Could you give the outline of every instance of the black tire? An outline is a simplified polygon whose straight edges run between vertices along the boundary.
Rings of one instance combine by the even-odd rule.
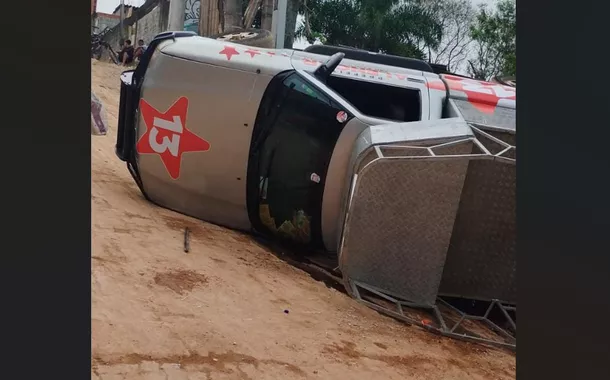
[[[274,48],[275,46],[273,36],[269,30],[255,29],[245,29],[237,27],[230,27],[222,33],[209,37],[211,38],[248,46],[263,48]],[[235,35],[232,39],[231,35]],[[240,34],[240,36],[236,36]]]

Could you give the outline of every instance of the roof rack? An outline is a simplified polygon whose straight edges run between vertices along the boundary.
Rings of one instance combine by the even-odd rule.
[[[310,53],[331,56],[336,53],[341,52],[345,54],[345,58],[355,60],[403,68],[417,70],[425,72],[435,72],[429,63],[421,60],[379,53],[375,53],[360,49],[343,46],[321,45],[311,45],[303,50]]]

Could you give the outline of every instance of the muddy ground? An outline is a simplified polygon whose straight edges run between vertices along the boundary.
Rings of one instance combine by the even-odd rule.
[[[281,260],[246,235],[177,214],[148,203],[141,194],[124,165],[114,154],[120,68],[108,64],[92,61],[92,89],[105,105],[110,126],[108,136],[92,136],[92,379],[203,379],[210,380],[233,379],[347,379],[351,380],[388,379],[515,379],[515,355],[509,352],[434,336],[416,327],[410,327],[379,314]],[[185,227],[192,229],[190,253],[183,252],[183,232]]]

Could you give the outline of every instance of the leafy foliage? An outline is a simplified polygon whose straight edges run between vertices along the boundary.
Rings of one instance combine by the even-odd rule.
[[[324,43],[335,45],[344,45],[376,52],[380,52],[417,58],[425,58],[425,53],[420,46],[425,45],[436,49],[442,36],[442,31],[441,27],[430,11],[421,5],[421,1],[417,0],[307,0],[302,12],[307,12],[308,20],[297,32],[297,36],[305,36],[311,43],[317,37]]]
[[[285,46],[290,47],[295,37],[305,37],[312,44],[316,39],[326,44],[350,46],[371,51],[425,59],[432,63],[445,64],[450,71],[465,72],[463,64],[468,59],[470,76],[487,80],[497,75],[514,76],[516,69],[516,11],[515,0],[499,0],[493,10],[483,6],[476,11],[469,0],[288,0]],[[274,0],[261,0],[252,26],[256,28],[263,27],[262,20],[270,27],[270,12]],[[291,34],[296,24],[296,12],[305,16],[305,23],[299,27],[295,35]],[[243,9],[247,8],[248,0],[230,0],[241,1]],[[261,17],[266,6],[269,16]]]
[[[471,35],[476,45],[476,58],[470,61],[469,74],[476,78],[487,80],[495,76],[516,76],[516,7],[515,0],[500,0],[494,10],[490,11],[484,5],[480,8],[475,21],[471,28]]]

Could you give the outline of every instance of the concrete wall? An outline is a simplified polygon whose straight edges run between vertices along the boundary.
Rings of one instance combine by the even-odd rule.
[[[109,43],[112,48],[116,51],[118,51],[120,46],[120,26],[118,25],[110,31],[104,36],[104,40]]]
[[[126,26],[124,36],[132,40],[132,43],[136,43],[138,39],[144,39],[145,44],[149,44],[153,37],[166,30],[168,7],[169,3],[163,0],[159,0],[157,5],[135,23],[129,26]],[[105,39],[116,51],[120,50],[120,28],[118,25],[106,35]]]
[[[94,17],[93,24],[94,26],[98,28],[96,32],[100,32],[106,28],[111,29],[118,25],[120,23],[120,19],[118,19],[114,17],[108,17],[103,14],[98,14]]]
[[[161,8],[162,7],[158,6],[149,13],[137,21],[137,31],[135,25],[131,28],[132,30],[133,40],[136,41],[139,39],[144,39],[145,43],[146,44],[150,43],[154,36],[164,31],[161,27],[162,22],[161,17]]]

